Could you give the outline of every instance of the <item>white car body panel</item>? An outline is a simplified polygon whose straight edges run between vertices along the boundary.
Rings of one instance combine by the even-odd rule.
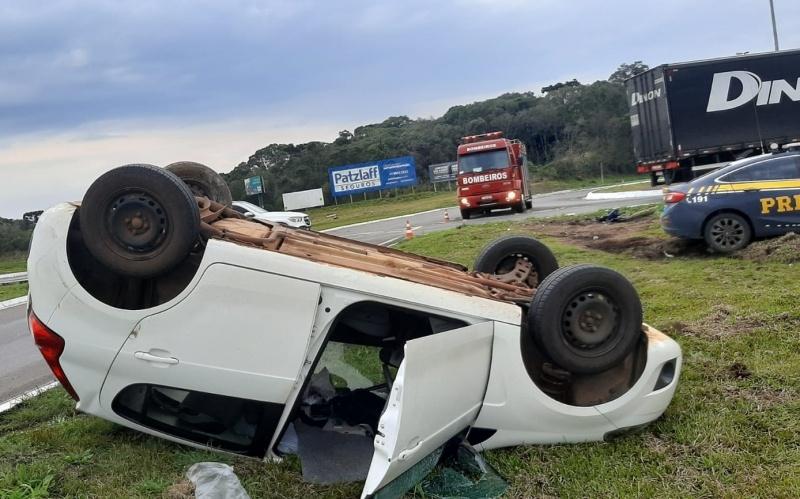
[[[473,424],[481,407],[488,379],[492,355],[493,322],[485,322],[409,341],[405,345],[405,356],[393,385],[386,408],[380,420],[379,431],[374,442],[375,449],[362,497],[373,494],[459,433]]]
[[[308,340],[318,301],[320,285],[313,283],[216,263],[207,268],[195,290],[185,299],[168,309],[144,318],[129,337],[114,361],[101,393],[101,405],[110,409],[114,396],[127,386],[136,383],[146,383],[227,395],[241,398],[285,404],[305,358]],[[142,352],[153,356],[152,360],[143,359]],[[276,310],[285,312],[277,315]]]
[[[647,363],[641,376],[631,389],[618,398],[604,404],[590,407],[580,407],[564,404],[549,397],[528,376],[521,354],[519,332],[517,328],[504,324],[496,324],[492,371],[483,407],[476,423],[476,427],[497,429],[497,433],[475,447],[481,449],[499,448],[524,443],[553,444],[602,440],[607,433],[653,421],[665,411],[674,393],[680,368],[681,351],[677,343],[661,333],[649,334]],[[656,380],[664,363],[677,358],[677,363],[674,380],[666,387],[654,392]]]

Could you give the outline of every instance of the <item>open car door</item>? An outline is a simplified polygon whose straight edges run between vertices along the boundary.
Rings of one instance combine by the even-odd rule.
[[[404,359],[400,366],[380,421],[374,444],[375,449],[363,492],[362,497],[400,496],[417,482],[403,473],[416,474],[411,468],[428,457],[422,465],[429,469],[420,470],[423,477],[436,463],[435,453],[449,440],[473,424],[482,405],[489,377],[493,337],[493,322],[486,322],[435,334],[406,342]]]

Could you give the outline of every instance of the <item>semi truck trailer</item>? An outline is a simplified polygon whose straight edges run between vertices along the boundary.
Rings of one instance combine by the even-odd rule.
[[[800,50],[787,50],[777,52],[742,55],[715,59],[662,65],[628,79],[626,84],[637,172],[650,175],[652,184],[689,181],[700,173],[723,166],[731,161],[770,151],[800,139]]]

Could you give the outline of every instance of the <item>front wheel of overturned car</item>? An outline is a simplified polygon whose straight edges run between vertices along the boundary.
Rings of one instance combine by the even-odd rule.
[[[81,232],[88,250],[99,262],[115,272],[128,277],[145,278],[157,276],[173,268],[185,258],[198,238],[200,218],[197,202],[187,185],[173,173],[153,165],[131,164],[112,169],[101,176],[87,189],[80,208]]]
[[[640,335],[642,320],[641,302],[635,289],[629,281],[620,274],[608,268],[592,265],[578,265],[559,269],[541,282],[532,300],[528,313],[528,330],[536,343],[560,367],[577,374],[593,374],[605,371],[619,364],[634,349]]]
[[[206,197],[225,206],[232,206],[232,196],[229,188],[227,184],[218,173],[203,164],[187,161],[183,161],[167,165],[165,169],[177,175],[183,182],[187,184],[194,195],[199,196]]]
[[[713,250],[720,253],[730,253],[741,249],[745,247],[749,244],[752,237],[752,233],[749,222],[743,217],[735,213],[729,212],[724,212],[716,215],[709,219],[704,228],[704,238],[708,246]]]
[[[557,259],[547,246],[534,238],[525,236],[506,236],[493,241],[486,246],[475,260],[474,271],[492,274],[498,279],[504,282],[524,284],[532,288],[537,287],[539,283],[558,268]]]

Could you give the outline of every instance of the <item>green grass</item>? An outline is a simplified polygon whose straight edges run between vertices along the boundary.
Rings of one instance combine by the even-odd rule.
[[[14,284],[0,285],[0,301],[2,301],[27,295],[28,291],[28,283],[16,283]]]
[[[642,296],[646,321],[674,337],[684,349],[684,368],[675,398],[663,418],[642,430],[607,443],[519,447],[488,452],[487,459],[510,482],[509,497],[639,497],[800,497],[800,348],[800,314],[797,309],[800,286],[795,266],[722,257],[676,258],[653,261],[637,260],[625,255],[586,250],[552,238],[546,239],[562,265],[590,262],[615,268],[633,281]],[[252,497],[354,497],[360,492],[360,483],[324,488],[303,483],[298,462],[293,458],[276,465],[199,451],[140,434],[84,414],[76,414],[66,394],[59,388],[0,415],[0,497],[88,497],[148,497],[160,495],[169,485],[179,482],[188,466],[198,461],[213,460],[231,463]],[[482,246],[497,236],[515,233],[530,233],[524,224],[497,223],[433,233],[402,243],[401,248],[470,265]],[[357,361],[361,352],[352,351],[348,360]],[[749,374],[738,377],[732,374],[743,369]]]
[[[348,198],[340,198],[339,204],[305,210],[310,215],[313,230],[323,230],[352,224],[437,209],[457,206],[455,184],[452,190],[447,190],[447,184],[441,184],[438,192],[426,191],[404,194],[395,197],[385,193],[383,198],[363,200],[362,195],[353,195],[354,202],[350,203]],[[623,177],[607,177],[602,185],[599,178],[595,179],[537,180],[532,183],[532,193],[539,194],[563,190],[597,186],[628,181],[635,177],[627,176]]]
[[[24,254],[16,254],[0,255],[0,274],[23,272],[26,270],[27,257]]]

